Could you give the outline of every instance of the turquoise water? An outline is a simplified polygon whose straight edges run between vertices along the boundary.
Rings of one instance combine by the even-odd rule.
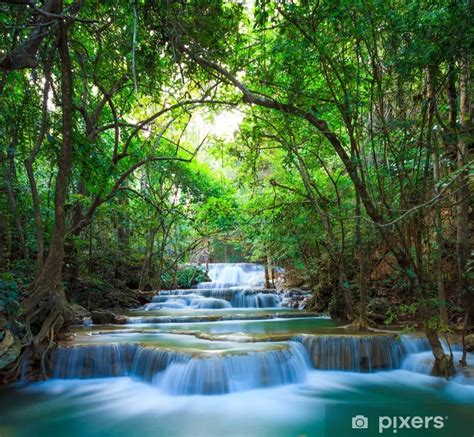
[[[153,310],[135,309],[123,311],[123,314],[132,317],[152,317],[189,316],[194,316],[235,315],[250,316],[282,313],[293,314],[298,313],[298,310],[285,308],[240,308],[208,309],[181,308],[177,309],[173,308],[163,308],[159,310]]]
[[[130,323],[124,325],[90,326],[77,327],[74,340],[63,343],[50,357],[48,363],[51,379],[43,382],[21,384],[0,388],[0,437],[46,436],[50,437],[127,436],[233,437],[362,436],[473,436],[474,379],[460,372],[451,382],[429,376],[433,358],[425,339],[380,332],[362,336],[345,328],[341,322],[283,307],[290,297],[275,293],[271,298],[253,297],[268,295],[268,291],[253,288],[246,295],[240,283],[238,290],[225,287],[245,278],[254,285],[261,282],[262,268],[255,265],[240,264],[235,267],[231,265],[212,265],[216,282],[182,296],[178,290],[163,294],[154,302],[170,306],[151,310],[142,309],[125,311]],[[354,424],[367,424],[367,429],[353,429]],[[468,364],[474,368],[474,354],[469,354]],[[460,354],[458,346],[454,345],[456,361]],[[271,306],[266,308],[248,307],[262,304]]]
[[[238,332],[252,334],[302,333],[315,333],[320,332],[321,328],[333,328],[342,325],[338,322],[327,318],[302,318],[298,319],[279,319],[257,320],[239,320],[225,321],[189,323],[184,322],[180,323],[161,323],[157,324],[149,323],[134,323],[133,326],[126,326],[130,329],[146,328],[155,330],[157,329],[165,331],[181,331],[186,330],[198,332],[213,333],[234,333]]]
[[[218,396],[171,396],[148,384],[128,378],[113,378],[89,380],[55,380],[0,390],[1,436],[232,436],[324,436],[327,431],[337,436],[354,435],[356,431],[340,429],[350,423],[353,412],[365,412],[375,408],[385,414],[429,414],[447,411],[453,425],[434,434],[423,431],[417,435],[449,435],[453,428],[459,436],[472,436],[472,414],[474,402],[474,387],[445,382],[431,377],[401,370],[368,374],[312,370],[303,383],[246,391]],[[380,435],[374,430],[370,429],[359,435]],[[396,435],[404,435],[400,430]]]

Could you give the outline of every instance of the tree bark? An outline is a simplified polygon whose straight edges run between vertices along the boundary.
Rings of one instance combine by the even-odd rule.
[[[265,262],[264,265],[265,283],[265,288],[267,289],[271,288],[270,281],[270,268],[271,268],[268,261],[269,261],[269,258],[267,257]]]
[[[435,196],[441,197],[440,184],[440,167],[439,150],[437,137],[434,133],[434,121],[436,106],[436,70],[431,66],[427,68],[428,93],[429,101],[429,109],[427,139],[427,145],[428,153],[431,149],[433,162],[432,166],[433,174],[433,189]],[[448,320],[446,294],[444,283],[443,261],[444,253],[444,249],[443,228],[440,199],[434,204],[434,217],[436,245],[435,254],[435,273],[439,305],[439,314],[442,324],[448,325]]]
[[[425,334],[429,342],[433,352],[435,358],[435,362],[432,371],[432,376],[443,376],[448,378],[454,374],[454,366],[452,352],[449,356],[445,354],[442,346],[439,339],[438,334],[434,329],[427,328],[425,330]]]
[[[469,154],[474,142],[472,130],[474,126],[473,114],[474,106],[471,100],[471,65],[470,54],[467,50],[462,53],[461,60],[460,87],[460,128],[457,152],[457,167],[462,172],[459,179],[458,193],[457,198],[458,202],[457,215],[457,255],[459,294],[465,310],[463,333],[463,355],[460,361],[462,366],[466,366],[466,349],[464,339],[466,334],[474,325],[474,290],[470,287],[468,266],[470,254],[469,238],[470,234],[469,206],[470,200],[469,173],[468,165],[469,161]],[[472,17],[474,13],[474,0],[470,0],[467,7],[468,16]]]
[[[37,263],[37,276],[39,276],[43,267],[44,261],[44,236],[42,219],[40,205],[40,200],[33,168],[34,161],[39,152],[47,130],[47,117],[48,107],[47,107],[49,95],[51,76],[51,65],[46,65],[45,70],[45,81],[43,95],[41,117],[41,127],[36,142],[27,159],[25,159],[24,163],[29,182],[32,199],[34,218],[36,239],[37,251],[36,261]]]
[[[26,244],[23,228],[17,206],[17,201],[12,181],[11,172],[7,169],[6,165],[2,163],[2,172],[5,188],[9,199],[11,215],[16,229],[16,238],[18,247],[18,251],[23,258],[26,259],[30,256],[29,255]]]
[[[328,237],[329,243],[324,245],[338,274],[338,282],[340,291],[344,301],[346,316],[350,322],[354,319],[353,297],[346,271],[347,271],[342,253],[338,249],[338,245],[331,221],[326,207],[320,204],[326,203],[320,194],[319,190],[315,190],[313,185],[305,163],[297,151],[293,149],[292,152],[297,157],[296,167],[300,174],[309,199],[315,210],[320,217],[323,225]],[[317,199],[316,194],[321,200],[321,202]]]
[[[28,38],[21,43],[18,47],[12,50],[0,59],[0,69],[13,70],[28,68],[33,68],[38,65],[37,54],[43,40],[48,34],[48,30],[53,24],[57,22],[58,19],[39,14],[34,27]],[[44,12],[51,14],[57,14],[60,8],[60,0],[47,0],[44,7]]]
[[[473,135],[471,131],[473,127],[471,109],[471,100],[470,89],[471,85],[469,53],[465,52],[461,60],[460,95],[460,128],[457,152],[457,161],[458,169],[462,172],[459,178],[458,194],[457,223],[457,256],[459,289],[461,297],[469,303],[468,310],[473,310],[470,304],[473,298],[468,295],[473,292],[469,290],[468,263],[470,254],[469,239],[470,232],[469,211],[470,194],[469,181],[469,171],[467,167],[469,160],[469,150],[472,145],[472,141]],[[472,320],[472,315],[467,318]]]
[[[440,316],[441,321],[446,325],[448,324],[448,318],[446,296],[446,292],[444,282],[443,262],[444,250],[444,243],[442,222],[441,207],[438,201],[435,205],[435,222],[436,246],[436,279],[438,295]],[[440,179],[439,172],[439,155],[437,145],[434,147],[433,170],[434,193],[439,196],[439,183]]]
[[[358,326],[360,330],[366,329],[368,325],[367,312],[367,284],[366,261],[366,254],[364,242],[362,237],[361,220],[361,204],[360,197],[356,192],[355,225],[355,230],[356,248],[359,265],[359,272],[358,276],[360,300],[359,301],[360,306]]]
[[[73,85],[72,68],[68,42],[67,24],[60,23],[60,33],[59,46],[61,77],[62,114],[62,139],[58,164],[58,171],[55,186],[54,204],[55,208],[55,219],[49,251],[42,271],[35,282],[32,294],[23,304],[25,318],[30,319],[36,315],[38,305],[44,297],[51,301],[49,314],[44,320],[36,337],[36,343],[40,341],[48,334],[51,327],[61,314],[65,300],[61,284],[64,258],[64,245],[66,225],[66,213],[65,209],[67,197],[68,180],[71,172],[72,164],[73,136]]]
[[[145,256],[143,262],[139,285],[139,290],[143,291],[148,286],[150,269],[153,254],[153,250],[155,239],[156,234],[158,229],[156,228],[151,228],[149,231],[147,240]]]
[[[8,267],[8,249],[7,245],[8,233],[7,217],[0,210],[0,273],[6,271]]]

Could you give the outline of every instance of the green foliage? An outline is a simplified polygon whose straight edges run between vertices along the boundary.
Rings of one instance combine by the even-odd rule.
[[[433,206],[443,207],[442,239],[451,239],[453,202],[434,202],[436,185],[445,187],[456,176],[457,161],[449,154],[457,141],[459,120],[454,120],[450,87],[458,94],[463,55],[472,51],[474,39],[472,16],[466,2],[438,1],[280,1],[230,2],[217,0],[176,2],[136,1],[136,21],[132,9],[118,2],[83,1],[78,16],[88,22],[74,21],[68,28],[72,64],[74,100],[73,156],[65,205],[65,281],[70,294],[81,284],[89,284],[92,295],[105,294],[108,287],[125,289],[138,287],[189,286],[201,274],[191,268],[176,267],[204,256],[231,257],[271,262],[297,273],[312,287],[357,290],[362,245],[371,268],[390,252],[398,257],[385,285],[404,292],[422,279],[430,309],[438,310],[440,301],[433,298],[436,282],[435,261],[444,255],[434,237]],[[0,79],[0,184],[0,200],[1,250],[0,271],[13,271],[15,276],[1,280],[5,310],[14,312],[19,292],[35,279],[35,269],[31,267],[42,233],[47,255],[56,218],[54,183],[58,171],[63,136],[61,82],[56,29],[50,28],[34,57],[40,61],[36,68],[9,72]],[[6,3],[0,13],[0,47],[12,48],[28,37],[32,20],[30,8]],[[230,108],[245,113],[236,137],[225,139],[201,131],[195,116],[205,113],[208,120]],[[386,318],[391,323],[401,316],[416,317],[420,295],[410,295]],[[443,179],[435,182],[433,158],[437,153],[441,158]],[[34,188],[23,164],[28,158],[34,159]],[[52,80],[43,121],[41,110],[48,76]],[[31,196],[36,187],[39,217],[34,215]],[[341,295],[333,295],[330,306],[341,306]],[[432,85],[436,92],[432,99],[428,96]]]
[[[185,266],[178,269],[176,274],[175,285],[177,288],[181,288],[188,289],[200,282],[210,281],[203,269],[199,267],[191,266]]]
[[[19,300],[20,294],[20,290],[16,281],[12,274],[8,273],[0,274],[0,312],[3,312],[10,316],[15,316],[19,314],[20,308]]]

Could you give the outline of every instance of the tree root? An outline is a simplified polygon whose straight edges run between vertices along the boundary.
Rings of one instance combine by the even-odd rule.
[[[360,317],[359,317],[353,321],[349,326],[354,329],[361,332],[368,331],[370,327],[370,326],[367,320]]]
[[[14,362],[0,370],[0,377],[2,381],[8,383],[19,379],[22,365],[28,360],[31,365],[32,372],[28,375],[34,379],[45,379],[48,377],[47,364],[47,355],[54,346],[56,333],[64,326],[64,318],[63,314],[65,309],[66,300],[62,290],[58,290],[52,294],[48,301],[42,301],[38,303],[38,307],[32,310],[27,316],[24,322],[25,333],[21,339],[21,352]]]
[[[425,331],[426,336],[430,344],[435,360],[432,371],[432,376],[443,376],[447,379],[454,375],[455,371],[453,360],[453,356],[451,348],[448,341],[448,343],[450,350],[450,356],[446,355],[441,344],[439,340],[438,334],[435,329],[426,328]]]

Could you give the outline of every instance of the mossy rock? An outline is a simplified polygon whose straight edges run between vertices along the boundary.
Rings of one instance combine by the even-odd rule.
[[[19,357],[21,350],[21,344],[20,339],[12,334],[8,329],[3,332],[3,338],[0,344],[0,369],[4,368],[15,361]]]
[[[90,317],[90,313],[87,309],[80,305],[75,303],[67,304],[64,311],[64,318],[67,325],[77,325],[82,324],[84,319]]]
[[[465,337],[465,347],[468,352],[474,352],[474,334],[470,334]]]
[[[128,320],[125,316],[116,314],[110,311],[94,311],[91,313],[91,317],[94,324],[101,325],[116,324],[120,325],[127,324]]]

